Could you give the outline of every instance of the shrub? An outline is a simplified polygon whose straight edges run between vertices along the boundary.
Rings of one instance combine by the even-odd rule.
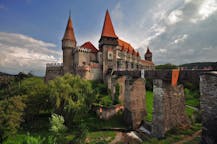
[[[120,88],[119,84],[116,84],[115,87],[115,92],[113,104],[119,104],[121,102],[119,102]]]
[[[63,116],[55,114],[52,114],[51,119],[50,117],[50,122],[51,126],[50,131],[56,134],[56,135],[60,135],[62,133],[66,132],[67,129],[65,125],[64,124],[64,120]]]
[[[19,96],[16,96],[0,101],[0,143],[4,140],[9,136],[16,133],[17,131],[20,127],[20,125],[23,120],[22,115],[23,117],[23,112],[26,105],[23,102],[23,97]]]

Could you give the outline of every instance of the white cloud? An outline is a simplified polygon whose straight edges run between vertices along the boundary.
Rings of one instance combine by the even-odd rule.
[[[216,12],[217,10],[217,1],[215,0],[204,0],[201,4],[198,10],[197,15],[190,20],[192,23],[196,23],[200,21],[202,21],[206,19]]]
[[[26,36],[21,34],[11,33],[0,32],[0,50],[1,48],[0,55],[1,53],[0,62],[0,67],[1,71],[3,71],[11,73],[17,73],[21,71],[25,72],[29,72],[31,71],[36,74],[39,75],[44,75],[46,62],[47,63],[56,62],[61,62],[61,52],[53,49],[57,46],[55,44],[49,43]]]
[[[201,15],[201,19],[204,20],[214,13],[217,9],[217,1],[215,0],[205,0],[203,4],[201,6],[199,10],[199,15]]]
[[[170,26],[171,25],[175,24],[183,20],[182,16],[183,18],[183,11],[179,10],[175,10],[171,12],[168,16],[167,22]]]
[[[182,36],[178,36],[178,38],[173,41],[172,44],[177,44],[185,41],[188,37],[188,36],[189,35],[185,34]]]

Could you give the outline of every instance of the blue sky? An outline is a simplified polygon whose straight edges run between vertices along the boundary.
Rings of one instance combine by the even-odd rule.
[[[101,32],[106,8],[110,11],[111,16],[116,33],[119,37],[130,43],[133,47],[138,49],[142,55],[148,45],[153,53],[153,59],[156,64],[170,63],[179,64],[203,61],[217,61],[216,57],[217,53],[217,31],[216,27],[217,21],[217,0],[132,0],[61,0],[0,0],[0,55],[0,71],[14,73],[21,71],[27,72],[31,71],[38,75],[44,75],[45,67],[46,63],[57,62],[62,62],[61,40],[64,33],[70,9],[76,38],[79,46],[86,41],[91,41],[97,47]]]

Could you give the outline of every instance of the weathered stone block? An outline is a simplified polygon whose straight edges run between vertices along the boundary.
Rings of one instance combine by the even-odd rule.
[[[153,120],[153,125],[152,132],[153,136],[160,138],[164,137],[166,132],[167,131],[176,126],[181,125],[185,125],[189,123],[189,121],[186,114],[185,113],[185,103],[184,90],[182,85],[175,86],[171,86],[168,82],[158,79],[159,80],[154,80],[153,84],[154,84],[153,88],[154,96],[154,101]]]

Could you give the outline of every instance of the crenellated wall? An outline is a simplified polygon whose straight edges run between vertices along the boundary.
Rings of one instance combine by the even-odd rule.
[[[53,80],[54,79],[58,76],[62,76],[63,74],[63,67],[62,63],[54,63],[50,64],[47,64],[46,66],[45,81],[46,82],[50,81],[48,80]]]

